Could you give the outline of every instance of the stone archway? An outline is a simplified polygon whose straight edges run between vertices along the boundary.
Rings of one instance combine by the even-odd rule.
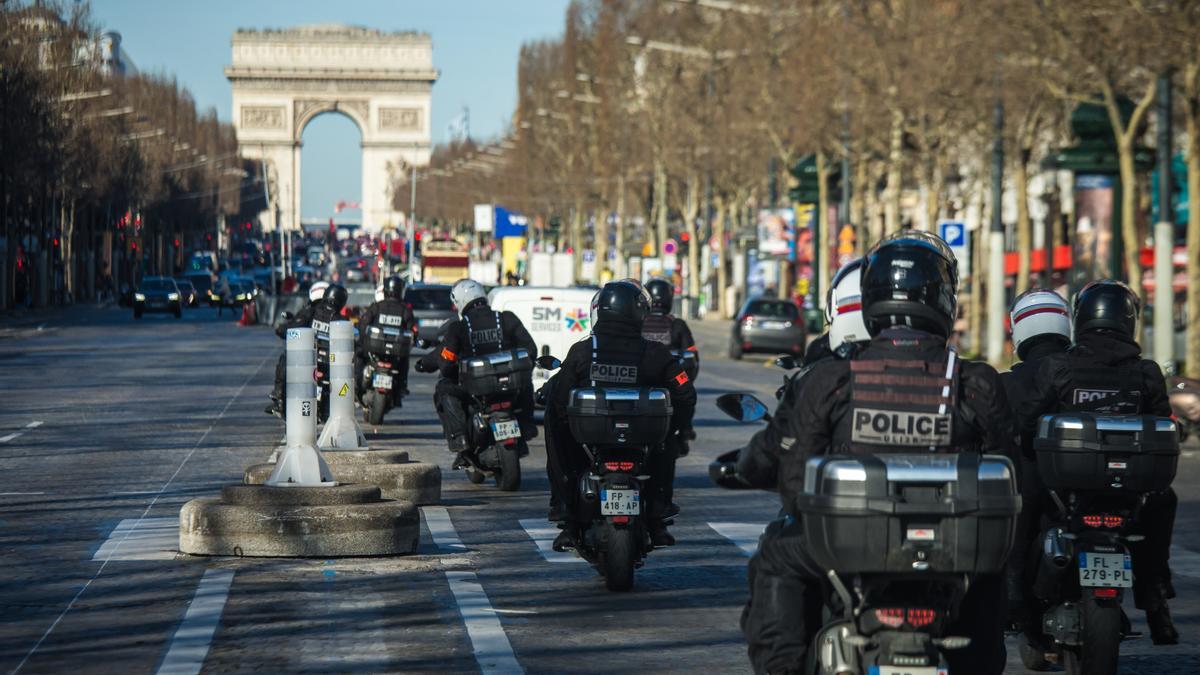
[[[373,233],[401,224],[402,214],[392,208],[392,189],[395,173],[400,167],[428,165],[431,149],[430,116],[432,87],[438,75],[432,64],[432,43],[428,35],[415,33],[387,33],[370,29],[337,25],[323,25],[279,30],[238,30],[232,39],[232,65],[224,69],[233,89],[233,120],[242,157],[264,160],[270,168],[271,197],[278,211],[278,224],[270,216],[263,222],[267,228],[300,228],[300,145],[305,126],[319,114],[334,111],[347,115],[358,126],[362,137],[362,208],[364,228]]]

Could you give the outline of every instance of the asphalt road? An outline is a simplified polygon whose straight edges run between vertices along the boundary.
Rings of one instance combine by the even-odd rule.
[[[684,509],[673,529],[679,545],[650,554],[630,594],[611,594],[588,564],[550,552],[543,442],[535,441],[519,494],[471,484],[450,466],[431,402],[433,377],[414,374],[409,400],[377,430],[366,429],[372,447],[408,449],[415,458],[440,463],[444,471],[443,504],[425,508],[421,550],[417,556],[381,559],[289,560],[194,558],[176,553],[178,508],[186,501],[240,480],[244,466],[262,461],[282,434],[281,422],[262,413],[281,342],[266,328],[242,328],[206,309],[134,321],[127,310],[83,308],[0,323],[0,586],[0,671],[29,673],[260,672],[748,672],[737,620],[746,596],[745,565],[761,527],[779,508],[773,494],[716,490],[706,478],[710,458],[745,441],[754,429],[726,419],[712,403],[725,390],[749,390],[768,401],[782,374],[759,355],[735,363],[724,358],[727,324],[696,324],[702,357],[696,444],[678,468],[676,500]],[[1177,619],[1184,645],[1154,649],[1146,638],[1123,645],[1123,673],[1200,672],[1197,606],[1200,585],[1200,512],[1195,495],[1200,478],[1195,452],[1187,453],[1177,483],[1182,505],[1176,529]]]

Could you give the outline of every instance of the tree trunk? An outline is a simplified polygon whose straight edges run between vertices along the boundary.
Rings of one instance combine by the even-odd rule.
[[[1017,208],[1017,223],[1016,240],[1019,264],[1015,289],[1017,295],[1028,291],[1030,274],[1032,241],[1032,227],[1029,210],[1028,199],[1028,172],[1023,148],[1014,163],[1014,180],[1016,188]],[[1047,252],[1047,265],[1050,260],[1049,252]]]
[[[886,197],[885,206],[885,234],[890,234],[900,229],[901,225],[901,195],[903,148],[903,130],[904,114],[898,109],[894,109],[891,114],[891,125],[889,155],[888,160]]]
[[[652,243],[652,256],[662,256],[661,249],[667,238],[668,234],[669,207],[668,198],[668,179],[666,167],[660,160],[656,160],[654,166],[655,179],[654,190],[655,206],[657,210],[655,224],[656,228]]]
[[[570,229],[571,229],[570,244],[573,250],[573,263],[574,277],[577,284],[581,278],[583,245],[583,206],[582,199],[577,198],[575,204]]]
[[[721,319],[729,318],[728,302],[726,290],[727,284],[727,273],[726,266],[728,245],[725,236],[725,221],[728,206],[725,198],[719,196],[714,198],[716,205],[715,221],[713,225],[714,237],[718,243],[717,282],[716,286],[718,314]]]
[[[817,214],[813,236],[813,247],[817,262],[816,277],[813,281],[816,287],[816,298],[818,307],[824,310],[825,300],[824,286],[832,279],[829,270],[829,231],[828,214],[829,204],[827,182],[827,164],[824,152],[816,153],[817,173],[819,180]],[[781,286],[780,292],[785,298],[790,296],[789,289]]]
[[[688,255],[687,294],[692,297],[693,307],[698,300],[700,291],[699,267],[701,242],[698,237],[696,222],[700,211],[701,199],[700,180],[697,174],[693,173],[688,175],[687,184],[686,210],[684,215],[686,228],[689,237],[688,248]]]
[[[857,255],[862,256],[869,230],[865,221],[866,203],[864,196],[874,188],[868,184],[869,160],[864,157],[855,162],[855,176],[853,184],[855,188],[851,195],[850,210],[850,222],[854,227],[856,236],[855,247]]]
[[[624,240],[626,197],[626,179],[622,173],[618,178],[618,188],[616,216],[614,225],[615,229],[615,237],[614,244],[615,249],[613,278],[623,278],[626,274],[624,259]],[[604,249],[607,251],[607,244]]]
[[[970,286],[969,305],[967,310],[970,353],[977,355],[982,354],[983,328],[982,314],[983,306],[984,277],[982,262],[987,259],[987,229],[983,225],[987,220],[981,217],[979,226],[972,234],[970,245],[973,258],[970,268]],[[980,207],[981,216],[986,215],[986,209]]]
[[[1120,175],[1122,183],[1121,221],[1121,232],[1125,273],[1129,284],[1137,294],[1145,307],[1146,300],[1140,264],[1140,252],[1143,242],[1138,238],[1137,215],[1137,179],[1134,161],[1133,138],[1118,143]]]
[[[1188,171],[1187,179],[1189,214],[1187,234],[1187,332],[1185,356],[1187,377],[1200,378],[1200,261],[1200,194],[1200,91],[1194,91],[1187,99],[1188,111],[1186,123],[1188,138],[1187,167]],[[1199,73],[1191,72],[1188,82],[1197,89]]]

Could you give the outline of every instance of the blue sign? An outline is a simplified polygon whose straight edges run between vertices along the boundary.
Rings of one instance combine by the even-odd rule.
[[[945,241],[947,245],[953,248],[960,248],[965,246],[965,235],[966,229],[964,223],[955,221],[946,221],[939,223],[939,236]]]
[[[512,212],[501,206],[498,205],[494,207],[494,222],[493,237],[498,240],[507,237],[521,237],[526,235],[527,223],[527,219],[518,213]]]

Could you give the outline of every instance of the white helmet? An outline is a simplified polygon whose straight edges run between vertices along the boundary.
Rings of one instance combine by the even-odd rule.
[[[324,296],[326,289],[331,285],[326,281],[317,281],[310,287],[308,295],[310,302],[316,302],[321,300]]]
[[[486,293],[484,287],[479,283],[471,279],[461,279],[454,284],[450,293],[452,302],[455,308],[460,314],[472,303],[478,300],[486,298]]]
[[[1022,347],[1027,345],[1031,339],[1044,335],[1057,335],[1068,343],[1071,337],[1071,319],[1069,306],[1065,299],[1056,292],[1043,289],[1032,289],[1017,297],[1014,302],[1010,311],[1011,326],[1014,348],[1019,358],[1025,358]]]
[[[375,290],[374,297],[375,302],[381,302],[385,299],[384,290],[383,286],[378,286]]]
[[[836,349],[844,343],[849,342],[865,341],[870,339],[862,314],[860,278],[863,259],[859,258],[848,263],[838,270],[832,281],[826,305],[826,317],[829,324],[829,349]]]

